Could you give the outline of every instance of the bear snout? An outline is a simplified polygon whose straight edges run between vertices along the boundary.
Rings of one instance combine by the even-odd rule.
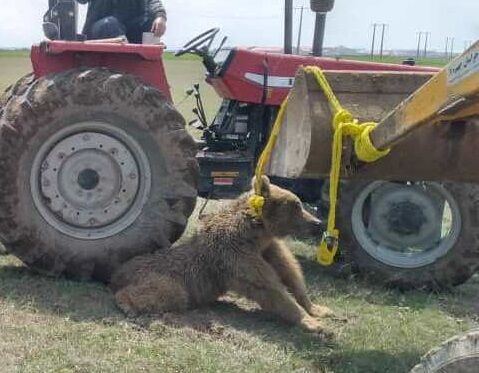
[[[311,236],[314,237],[321,237],[323,234],[326,228],[324,222],[319,219],[313,216],[309,223],[310,225]]]
[[[302,215],[298,218],[291,221],[294,222],[291,227],[294,230],[293,235],[295,238],[302,239],[315,239],[320,238],[323,234],[325,230],[325,225],[322,221],[306,211],[307,210],[303,210]]]

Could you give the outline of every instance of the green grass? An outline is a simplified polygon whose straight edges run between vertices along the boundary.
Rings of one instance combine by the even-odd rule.
[[[135,372],[139,371],[190,372],[264,372],[294,371],[315,372],[407,372],[427,350],[444,340],[477,324],[477,305],[471,303],[479,287],[478,279],[448,294],[434,294],[414,292],[404,294],[369,285],[357,279],[338,279],[330,276],[309,260],[312,248],[303,244],[293,243],[305,270],[310,293],[315,301],[333,308],[339,317],[326,323],[337,333],[336,341],[326,344],[315,337],[296,328],[283,325],[262,312],[248,301],[230,296],[208,309],[194,311],[180,316],[168,315],[160,319],[127,319],[116,309],[111,294],[102,285],[47,278],[32,273],[11,257],[0,258],[0,355],[2,359],[2,372],[18,371],[27,372]]]
[[[379,56],[375,56],[371,61],[370,55],[356,55],[352,56],[342,56],[339,58],[348,59],[363,61],[368,61],[388,63],[401,64],[407,57],[395,56],[385,56],[381,59]],[[418,65],[442,67],[444,66],[450,61],[444,58],[421,58],[416,61]]]
[[[31,52],[27,49],[8,50],[4,50],[0,49],[0,58],[28,58],[30,53]]]
[[[108,289],[98,284],[73,282],[62,279],[52,279],[34,274],[12,257],[0,257],[0,355],[2,359],[1,372],[224,372],[370,372],[407,372],[426,351],[447,338],[479,324],[478,278],[446,294],[419,292],[403,293],[371,285],[355,278],[342,279],[333,277],[310,260],[314,247],[293,241],[292,246],[301,259],[311,296],[317,302],[331,307],[340,317],[327,323],[337,334],[335,342],[326,344],[309,334],[277,322],[245,300],[229,297],[211,308],[192,312],[182,316],[169,315],[161,319],[126,319],[116,308]],[[179,103],[193,82],[204,80],[204,69],[198,61],[166,59],[166,67],[175,102]],[[0,58],[0,90],[30,69],[27,57]],[[209,115],[213,114],[218,100],[211,88],[203,85]],[[191,101],[186,101],[178,107],[186,117],[190,117]],[[196,222],[192,218],[190,232]],[[217,202],[209,208],[219,207]]]

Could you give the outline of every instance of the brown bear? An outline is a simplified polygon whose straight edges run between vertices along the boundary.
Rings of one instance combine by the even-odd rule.
[[[168,249],[137,257],[126,263],[113,275],[111,284],[118,306],[127,314],[133,316],[140,314],[158,314],[185,310],[210,304],[230,290],[258,303],[264,310],[273,313],[289,323],[299,325],[310,331],[324,333],[325,329],[316,318],[330,315],[330,309],[312,304],[307,294],[303,274],[297,261],[281,238],[290,235],[298,237],[319,237],[323,230],[323,223],[304,209],[299,198],[291,192],[270,184],[268,177],[263,177],[262,192],[265,201],[260,218],[252,214],[248,201],[252,191],[231,202],[220,211],[206,216],[201,222],[197,232],[185,241]]]

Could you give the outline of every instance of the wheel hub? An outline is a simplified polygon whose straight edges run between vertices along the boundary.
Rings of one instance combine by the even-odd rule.
[[[361,192],[354,204],[352,214],[352,227],[356,238],[364,250],[374,258],[385,264],[400,268],[417,268],[430,264],[447,253],[454,245],[458,238],[461,227],[461,219],[458,206],[451,194],[439,183],[394,183],[378,181],[372,183]]]
[[[441,237],[442,213],[445,201],[434,198],[434,194],[426,192],[418,186],[389,183],[385,183],[371,194],[370,214],[368,224],[368,231],[373,239],[395,249],[402,250],[406,247],[421,247],[439,241]]]
[[[74,126],[84,131],[73,133],[57,134],[47,141],[38,154],[34,163],[31,180],[33,197],[36,205],[43,217],[58,230],[78,238],[99,238],[111,236],[126,228],[138,217],[150,189],[150,171],[148,161],[138,144],[128,135],[119,129],[109,125],[100,123],[84,123]]]
[[[419,206],[409,201],[401,201],[396,203],[391,203],[390,208],[390,212],[385,217],[387,221],[390,231],[400,235],[410,236],[413,235],[417,235],[421,232],[421,228],[427,223],[427,218]]]
[[[98,185],[100,180],[100,176],[96,170],[89,169],[85,169],[79,173],[78,179],[77,181],[80,187],[85,190],[91,190],[95,189]]]

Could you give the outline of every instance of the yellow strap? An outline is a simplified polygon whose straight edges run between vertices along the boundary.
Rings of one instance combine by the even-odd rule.
[[[256,218],[261,217],[264,204],[264,198],[261,194],[262,184],[262,176],[267,163],[270,158],[278,137],[286,110],[289,98],[289,94],[281,105],[278,114],[274,123],[267,143],[259,158],[255,172],[255,183],[254,188],[255,194],[249,200],[250,214]]]
[[[304,68],[305,71],[313,74],[329,103],[333,113],[332,128],[333,132],[332,155],[329,192],[330,206],[326,232],[318,248],[317,259],[322,265],[331,265],[337,253],[340,232],[336,227],[336,213],[343,143],[343,137],[348,136],[353,139],[356,156],[363,162],[373,162],[387,155],[390,150],[380,150],[375,148],[370,139],[370,133],[377,123],[370,122],[361,124],[353,118],[352,114],[343,108],[331,88],[322,70],[318,67],[309,66]],[[255,171],[256,181],[254,186],[255,194],[249,200],[250,211],[253,217],[261,217],[265,198],[261,196],[262,178],[266,164],[270,158],[280,131],[289,99],[289,94],[281,106],[274,124],[268,141],[260,157]]]
[[[389,153],[389,149],[383,151],[375,148],[370,139],[370,132],[377,124],[372,122],[360,124],[355,120],[350,112],[343,108],[331,88],[322,70],[318,67],[310,66],[305,68],[305,71],[314,75],[315,79],[322,90],[330,105],[333,115],[332,127],[333,133],[332,156],[330,174],[330,180],[329,197],[330,201],[327,229],[317,251],[317,259],[320,264],[328,266],[333,263],[338,250],[340,233],[336,226],[336,215],[341,164],[342,159],[343,137],[349,136],[353,139],[356,156],[363,162],[373,162],[385,156]]]

